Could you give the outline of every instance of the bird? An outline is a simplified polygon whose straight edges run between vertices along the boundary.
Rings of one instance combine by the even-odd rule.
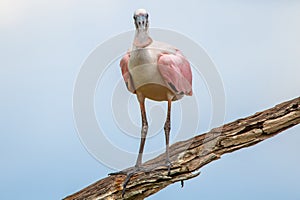
[[[169,146],[171,123],[171,106],[173,101],[179,100],[185,96],[190,96],[193,94],[192,87],[192,73],[190,63],[180,50],[169,44],[154,40],[150,37],[149,30],[149,13],[144,9],[137,9],[133,16],[135,28],[135,33],[132,46],[122,58],[120,64],[122,75],[128,91],[136,95],[140,107],[142,123],[140,144],[136,162],[132,172],[128,175],[123,187],[126,188],[126,185],[133,173],[138,172],[143,170],[142,165],[142,159],[148,128],[145,104],[145,99],[148,99],[156,101],[167,101],[167,111],[166,120],[164,125],[165,141],[166,148],[165,153],[166,158],[165,163],[168,168],[168,175],[170,175],[171,164],[169,152]]]

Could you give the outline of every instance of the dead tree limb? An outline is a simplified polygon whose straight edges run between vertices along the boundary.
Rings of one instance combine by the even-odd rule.
[[[270,138],[283,131],[291,127],[300,123],[300,97],[280,104],[270,109],[256,113],[254,115],[241,119],[235,121],[214,129],[207,133],[196,136],[188,140],[173,144],[170,148],[170,157],[172,162],[171,175],[167,176],[167,167],[158,167],[148,173],[140,172],[133,176],[128,183],[124,199],[142,199],[155,193],[173,183],[193,178],[199,175],[199,172],[195,172],[205,165],[220,158],[222,154],[229,153],[247,147],[254,145],[266,139]],[[96,182],[76,193],[65,198],[65,200],[86,199],[121,199],[122,187],[123,182],[126,177],[125,175],[112,175]],[[151,165],[160,163],[164,164],[164,154],[163,154],[145,163],[144,165]]]

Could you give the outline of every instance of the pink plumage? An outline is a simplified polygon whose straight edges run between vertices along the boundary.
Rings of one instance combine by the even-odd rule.
[[[120,63],[121,70],[123,78],[128,90],[133,93],[135,93],[135,88],[134,90],[133,82],[131,78],[131,76],[129,72],[128,65],[130,57],[130,53],[128,51],[121,60]]]
[[[167,86],[174,94],[179,95],[187,95],[192,96],[192,74],[190,64],[180,51],[176,49],[176,54],[168,53],[162,53],[157,59],[157,66],[159,71]],[[134,85],[128,67],[130,56],[130,52],[127,52],[121,60],[120,65],[124,81],[126,84],[127,88],[130,92],[135,93]]]
[[[192,74],[189,62],[187,60],[178,49],[175,54],[163,54],[159,57],[158,62],[158,68],[163,78],[166,83],[176,95],[192,95]]]

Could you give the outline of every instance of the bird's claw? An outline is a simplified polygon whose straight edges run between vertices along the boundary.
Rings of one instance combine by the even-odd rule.
[[[135,166],[134,168],[127,170],[116,172],[111,173],[108,175],[126,175],[126,177],[123,183],[122,198],[124,197],[126,189],[126,187],[128,184],[130,180],[133,175],[139,172],[144,172],[146,173],[151,171],[153,169],[151,168],[142,167],[138,166]]]
[[[168,169],[168,176],[170,176],[171,172],[172,163],[168,160],[166,162],[166,166]]]
[[[110,173],[108,174],[111,175],[126,175],[126,177],[123,183],[122,198],[124,197],[126,189],[126,187],[128,184],[130,180],[133,175],[139,172],[144,172],[146,173],[151,171],[157,167],[147,167],[135,166],[133,168],[121,171]],[[166,163],[162,166],[166,166],[168,171],[168,174],[166,175],[170,176],[171,175],[171,171],[172,165],[171,161],[167,160],[166,159]]]
[[[108,174],[109,176],[116,175],[127,175],[127,172],[123,171],[119,171],[117,172],[113,172]]]
[[[134,174],[135,173],[139,172],[137,170],[136,172],[132,172],[128,173],[125,180],[123,184],[122,195],[122,199],[124,197],[126,189],[127,184],[129,183],[130,179]]]

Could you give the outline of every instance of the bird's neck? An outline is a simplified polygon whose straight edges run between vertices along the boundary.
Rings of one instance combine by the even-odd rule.
[[[152,40],[147,30],[136,30],[134,41],[133,43],[135,47],[141,48],[145,47],[151,44],[152,42]]]

